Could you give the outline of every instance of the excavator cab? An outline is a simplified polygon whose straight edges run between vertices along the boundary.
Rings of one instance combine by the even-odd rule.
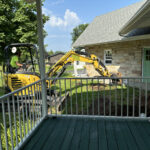
[[[11,44],[5,47],[4,51],[5,57],[5,61],[3,67],[4,76],[6,88],[6,93],[16,90],[34,82],[40,80],[40,75],[38,71],[39,62],[38,59],[37,49],[35,45],[26,43],[14,43],[16,44]],[[20,66],[16,64],[14,63],[19,63],[20,65]],[[14,59],[16,60],[13,60]]]
[[[6,72],[11,73],[15,73],[20,70],[21,72],[21,70],[25,72],[35,72],[36,68],[37,70],[38,65],[38,61],[37,56],[38,56],[37,51],[37,49],[35,45],[31,44],[24,44],[16,43],[18,44],[14,44],[8,45],[9,46],[5,47],[4,51],[5,57],[5,62],[4,64],[6,68],[7,69],[3,71]],[[20,68],[16,68],[11,65],[11,61],[13,56],[17,56],[19,59],[18,61],[23,64],[22,65]]]

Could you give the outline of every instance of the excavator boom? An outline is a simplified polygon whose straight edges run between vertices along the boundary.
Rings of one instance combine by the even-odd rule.
[[[108,70],[105,65],[101,62],[100,58],[99,58],[93,54],[89,54],[85,52],[78,51],[74,51],[72,50],[68,52],[53,66],[47,74],[48,77],[52,77],[58,70],[61,70],[59,74],[58,73],[57,77],[60,77],[63,72],[64,72],[66,68],[66,64],[67,65],[74,62],[75,61],[87,62],[88,63],[93,64],[94,68],[98,71],[101,76],[107,77],[111,77],[112,75]]]

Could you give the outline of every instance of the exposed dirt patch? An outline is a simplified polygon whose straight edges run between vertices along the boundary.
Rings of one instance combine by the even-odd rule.
[[[133,116],[134,113],[134,116],[139,116],[139,111],[140,109],[140,114],[145,113],[145,97],[142,97],[141,100],[141,106],[139,109],[139,99],[136,98],[134,104],[134,109],[133,107],[133,103],[131,104],[127,107],[127,104],[125,104],[121,106],[121,105],[114,102],[110,102],[108,98],[105,99],[105,103],[104,100],[104,99],[95,100],[90,106],[89,109],[89,114],[100,115],[104,115],[104,114],[108,116],[108,115],[117,116],[121,116],[121,115],[125,116],[129,115],[127,116]],[[147,102],[147,116],[150,116],[150,97],[149,95]],[[105,110],[104,108],[105,105]],[[127,113],[128,111],[128,115]]]
[[[104,87],[104,85],[97,86],[99,85],[93,85],[95,86],[90,86],[91,90],[93,89],[95,91],[104,90],[105,85]]]

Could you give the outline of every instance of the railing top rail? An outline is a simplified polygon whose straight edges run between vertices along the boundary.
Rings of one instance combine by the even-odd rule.
[[[49,80],[53,80],[56,79],[54,80],[65,79],[150,79],[150,77],[103,77],[99,76],[101,77],[71,77],[67,78],[69,77],[65,78],[64,77],[52,78],[48,77],[47,79]]]

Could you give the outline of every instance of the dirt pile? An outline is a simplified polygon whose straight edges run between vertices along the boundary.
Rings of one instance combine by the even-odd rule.
[[[146,105],[145,101],[145,97],[142,97],[141,100],[141,107],[139,107],[139,99],[135,99],[134,108],[133,106],[133,102],[131,105],[131,102],[127,108],[127,104],[125,104],[121,106],[120,104],[116,104],[115,102],[111,102],[111,104],[108,98],[105,99],[105,103],[103,99],[96,100],[90,105],[89,110],[89,114],[91,115],[95,114],[93,115],[103,115],[105,114],[107,116],[111,114],[111,116],[121,116],[121,114],[124,116],[133,116],[134,113],[134,116],[139,116],[139,114],[146,114],[145,113],[145,105]],[[149,95],[147,102],[147,116],[150,117],[150,97]],[[105,110],[104,108],[105,105]],[[140,113],[139,112],[140,109]],[[128,115],[127,113],[128,111]]]

